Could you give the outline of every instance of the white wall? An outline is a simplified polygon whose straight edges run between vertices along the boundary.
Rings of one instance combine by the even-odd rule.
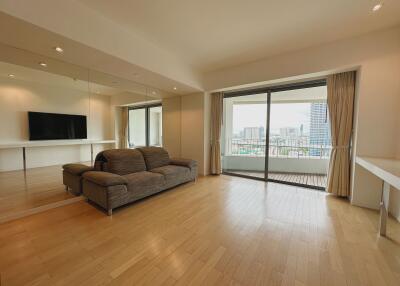
[[[208,175],[210,172],[210,132],[211,98],[209,93],[202,93],[204,92],[181,96],[181,157],[195,159],[198,163],[199,175]]]
[[[139,103],[143,103],[152,99],[154,99],[141,94],[138,94],[129,92],[126,92],[115,95],[114,94],[111,98],[111,105],[116,106],[122,106],[135,104]]]
[[[112,138],[112,127],[110,109],[110,97],[96,94],[91,94],[89,100],[89,93],[76,89],[40,84],[29,82],[21,81],[16,78],[0,77],[0,143],[29,141],[27,111],[35,111],[86,115],[88,118],[88,139],[108,139]],[[90,161],[90,150],[89,146],[59,146],[53,147],[27,148],[27,166],[28,168],[83,161]],[[21,150],[15,149],[8,149],[6,150],[0,150],[0,171],[5,171],[18,169],[22,169],[22,157]],[[97,152],[108,146],[96,145],[94,151]]]
[[[399,83],[400,67],[400,40],[398,53],[384,53],[380,57],[364,62],[359,71],[358,94],[359,99],[358,102],[355,151],[357,155],[392,158],[396,157],[397,144],[400,144],[398,140],[399,127],[398,120],[398,111],[400,107],[400,87]],[[355,165],[353,170],[354,176],[354,188],[352,201],[354,204],[371,208],[378,208],[378,203],[380,199],[381,181],[367,172],[361,167]],[[392,192],[392,198],[390,208],[391,213],[399,218],[400,204],[400,199],[395,192]]]
[[[162,129],[163,137],[163,146],[169,153],[171,157],[181,157],[181,96],[166,98],[162,100],[162,108],[163,116],[162,120],[163,130]]]
[[[376,32],[359,37],[310,48],[231,68],[208,73],[205,77],[205,82],[208,90],[216,90],[259,82],[268,83],[302,78],[306,75],[313,77],[341,71],[354,69],[358,69],[356,95],[358,99],[356,113],[354,155],[396,157],[400,158],[400,137],[399,133],[400,127],[399,111],[400,101],[400,26],[388,30]],[[375,177],[359,167],[353,165],[352,203],[356,205],[373,208],[377,208],[379,203],[381,184]],[[391,212],[399,218],[400,210],[400,194],[392,195]]]
[[[199,174],[204,176],[205,172],[204,147],[204,93],[198,93],[181,97],[181,156],[185,158],[190,158],[198,161]]]

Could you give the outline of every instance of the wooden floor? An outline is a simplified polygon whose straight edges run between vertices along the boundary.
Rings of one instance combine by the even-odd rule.
[[[311,186],[315,187],[326,188],[326,175],[315,174],[295,173],[272,172],[268,172],[268,178],[271,179],[276,180],[284,182],[294,183],[298,184]],[[244,175],[261,178],[264,178],[264,172],[238,171],[228,171],[236,174]]]
[[[66,192],[62,183],[62,171],[61,164],[57,166],[54,166],[28,169],[24,175],[23,170],[6,172],[0,172],[0,217],[6,216],[13,213],[39,207],[49,204],[62,201],[74,197],[74,196]]]
[[[352,206],[345,200],[307,189],[229,176],[200,178],[196,183],[190,183],[115,211],[113,216],[109,217],[95,207],[84,202],[80,202],[0,225],[0,265],[1,285],[204,285],[321,285],[398,286],[400,279],[400,224],[390,218],[388,226],[388,238],[377,237],[378,212]]]

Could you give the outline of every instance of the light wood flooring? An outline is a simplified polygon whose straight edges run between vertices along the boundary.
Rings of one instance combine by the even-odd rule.
[[[62,170],[61,165],[54,166],[28,169],[27,170],[25,175],[23,170],[6,172],[0,172],[0,218],[14,213],[31,209],[72,198],[75,197],[69,193],[66,192],[62,183]]]
[[[190,183],[119,209],[110,218],[90,204],[80,202],[0,225],[0,265],[1,285],[204,285],[321,285],[398,286],[400,279],[400,224],[392,219],[388,220],[388,238],[377,237],[378,212],[352,206],[345,200],[307,189],[229,176],[200,178],[196,183]]]
[[[313,187],[326,188],[326,175],[317,174],[295,173],[273,172],[269,172],[268,177],[269,179],[298,184],[311,186]],[[237,174],[250,176],[260,178],[264,178],[264,172],[240,171],[229,171],[229,172]]]

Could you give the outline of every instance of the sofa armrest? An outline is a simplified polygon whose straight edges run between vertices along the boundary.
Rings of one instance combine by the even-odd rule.
[[[62,166],[63,170],[71,174],[76,175],[81,175],[86,172],[91,171],[93,171],[93,168],[89,166],[82,164],[74,163],[70,163],[72,164],[66,164]]]
[[[191,159],[177,158],[171,158],[170,160],[170,164],[173,165],[175,165],[187,167],[191,169],[195,167],[197,167],[197,161]]]
[[[107,172],[97,171],[88,171],[90,172],[86,172],[83,174],[83,178],[98,185],[106,187],[118,185],[126,185],[128,184],[127,180],[123,177],[119,175]]]

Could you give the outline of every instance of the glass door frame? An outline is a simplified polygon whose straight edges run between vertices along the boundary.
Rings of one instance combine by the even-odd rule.
[[[260,88],[243,90],[231,92],[224,92],[224,99],[228,98],[251,95],[258,94],[267,94],[267,106],[266,127],[265,160],[264,178],[254,176],[246,175],[223,171],[222,173],[228,175],[252,179],[259,180],[267,182],[273,182],[296,186],[309,188],[319,190],[325,190],[325,188],[297,183],[273,179],[268,179],[269,167],[269,148],[270,126],[271,97],[271,93],[277,92],[309,88],[318,87],[327,85],[326,78],[316,80],[308,81],[290,84],[273,86]]]
[[[129,111],[131,110],[135,110],[144,109],[145,111],[145,138],[146,146],[141,146],[139,147],[144,147],[149,146],[150,140],[150,108],[157,107],[162,107],[162,103],[154,103],[156,104],[143,105],[133,106],[129,106],[128,109],[128,124],[129,124]],[[130,130],[129,125],[128,127],[128,138],[130,138],[130,135],[129,137]],[[128,142],[129,148],[133,148],[135,147],[131,147],[130,144],[129,139]]]

